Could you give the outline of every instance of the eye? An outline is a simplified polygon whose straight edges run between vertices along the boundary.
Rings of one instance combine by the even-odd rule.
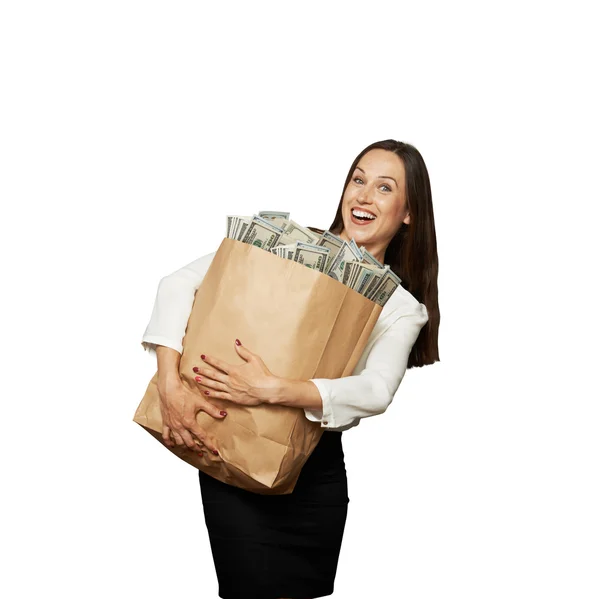
[[[384,184],[383,183],[381,187],[383,187],[387,188],[388,191],[392,191],[392,190],[388,185]]]
[[[362,181],[359,177],[355,177],[353,180],[355,183],[357,180],[362,182]]]

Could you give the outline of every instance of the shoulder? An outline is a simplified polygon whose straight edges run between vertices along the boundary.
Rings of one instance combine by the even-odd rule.
[[[426,305],[420,302],[408,291],[400,285],[389,298],[382,311],[382,315],[385,313],[396,318],[409,317],[416,319],[419,323],[424,325],[428,320],[428,313]]]
[[[198,259],[201,264],[208,266],[211,264],[217,252],[215,251],[201,257]]]
[[[183,279],[196,281],[204,277],[210,266],[216,253],[216,251],[202,256],[187,264],[181,267],[175,271],[164,277],[164,279],[171,280],[176,280]]]
[[[186,266],[189,268],[192,267],[196,269],[203,270],[207,270],[216,254],[216,251],[211,253],[204,255],[198,258]]]

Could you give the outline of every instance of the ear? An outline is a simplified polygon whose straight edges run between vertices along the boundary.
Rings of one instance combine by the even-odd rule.
[[[409,225],[410,223],[410,213],[407,213],[404,219],[403,218],[403,223]]]

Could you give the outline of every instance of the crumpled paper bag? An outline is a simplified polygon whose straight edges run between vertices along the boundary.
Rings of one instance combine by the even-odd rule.
[[[232,364],[244,363],[233,346],[237,337],[252,351],[258,354],[275,375],[293,379],[338,378],[352,374],[382,309],[379,305],[325,274],[251,245],[224,237],[196,294],[183,341],[180,371],[183,384],[201,396],[206,388],[194,380],[193,366],[201,364],[200,354],[211,355]],[[181,459],[221,481],[259,494],[287,494],[292,492],[302,468],[325,430],[320,424],[307,419],[303,409],[265,404],[247,407],[217,398],[209,398],[211,402],[229,414],[220,421],[201,411],[195,420],[215,440],[220,456],[205,451],[202,458],[186,447],[167,448]],[[156,372],[150,381],[133,419],[162,444],[162,422]]]

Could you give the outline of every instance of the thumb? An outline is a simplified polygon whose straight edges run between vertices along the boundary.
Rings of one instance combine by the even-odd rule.
[[[200,406],[200,410],[205,412],[211,416],[216,419],[222,419],[227,416],[227,412],[221,408],[220,408],[213,404],[209,401],[205,399],[202,400],[202,405]]]
[[[247,361],[251,360],[254,356],[254,354],[242,345],[238,338],[237,340],[236,338],[235,347],[237,352],[243,359]]]

